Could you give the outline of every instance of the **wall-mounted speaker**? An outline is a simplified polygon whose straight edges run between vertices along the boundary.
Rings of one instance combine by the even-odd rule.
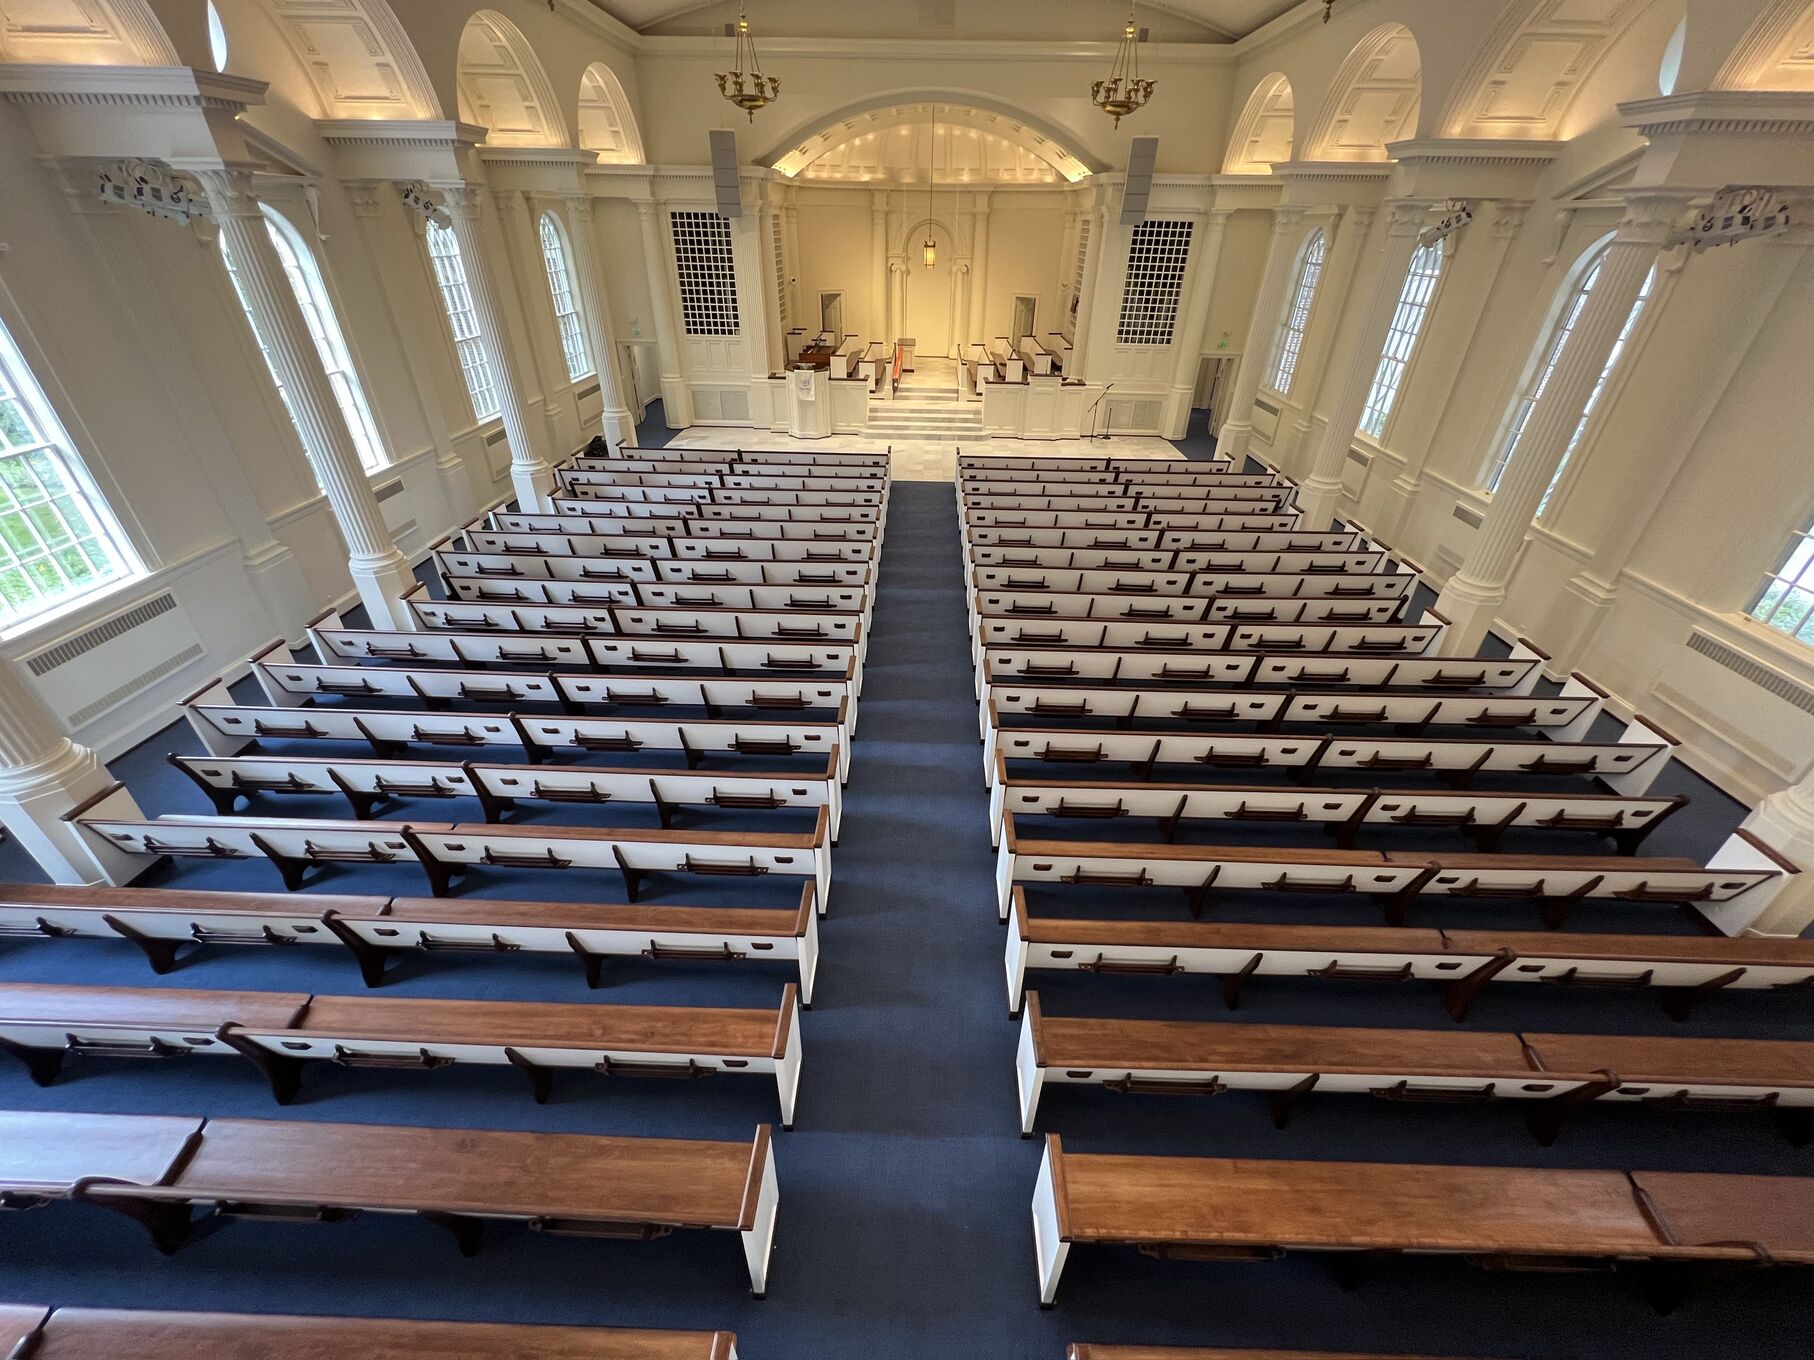
[[[1151,192],[1158,142],[1157,137],[1135,137],[1131,141],[1120,219],[1122,225],[1134,225],[1143,221]]]
[[[730,130],[711,130],[709,134],[714,188],[718,215],[728,219],[740,218],[742,208],[735,133]]]

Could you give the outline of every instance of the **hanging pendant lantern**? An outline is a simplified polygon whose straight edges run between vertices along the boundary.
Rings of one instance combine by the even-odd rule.
[[[1134,8],[1130,2],[1129,17],[1108,78],[1093,82],[1091,95],[1093,103],[1113,118],[1117,127],[1121,119],[1145,106],[1156,86],[1155,80],[1140,78],[1138,72],[1139,33],[1135,23]]]
[[[715,78],[722,96],[747,113],[752,123],[755,112],[765,107],[778,98],[780,80],[762,73],[744,6],[740,6],[739,16],[735,29],[735,46],[732,71],[716,73]]]

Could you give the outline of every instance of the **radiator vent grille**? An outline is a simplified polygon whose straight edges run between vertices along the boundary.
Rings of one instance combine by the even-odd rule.
[[[147,622],[177,608],[173,595],[165,592],[38,653],[26,660],[27,667],[34,676],[40,676]]]
[[[1363,450],[1350,446],[1346,456],[1348,460],[1361,464],[1363,467],[1370,466],[1373,457]]]
[[[1280,408],[1268,401],[1262,398],[1256,398],[1254,404],[1257,408],[1275,416],[1279,414]]]
[[[1458,502],[1451,511],[1454,518],[1476,528],[1480,527],[1484,514]]]
[[[1783,673],[1765,665],[1696,629],[1689,637],[1688,647],[1768,692],[1806,712],[1814,715],[1814,690]]]
[[[404,489],[404,481],[399,477],[377,488],[374,493],[376,501],[383,502],[401,493]]]
[[[108,710],[174,672],[204,654],[204,648],[198,644],[191,645],[110,692],[68,715],[70,722],[77,727]]]
[[[597,381],[587,387],[580,389],[576,395],[576,400],[582,401],[599,394],[601,387]]]
[[[494,446],[504,441],[507,437],[507,430],[500,428],[488,435],[485,442],[489,446]]]

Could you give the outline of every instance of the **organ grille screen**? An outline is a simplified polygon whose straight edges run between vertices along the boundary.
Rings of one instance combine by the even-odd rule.
[[[1128,345],[1167,345],[1172,339],[1193,229],[1191,221],[1157,221],[1142,222],[1134,228],[1129,250],[1127,272],[1116,333],[1117,343]]]
[[[676,211],[671,213],[672,228],[684,333],[694,336],[729,336],[741,334],[729,222],[714,212]]]

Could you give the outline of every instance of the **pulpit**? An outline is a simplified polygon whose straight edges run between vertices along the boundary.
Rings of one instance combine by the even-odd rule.
[[[788,371],[788,433],[793,437],[814,439],[828,437],[832,432],[832,417],[829,376],[824,367],[797,367]]]

